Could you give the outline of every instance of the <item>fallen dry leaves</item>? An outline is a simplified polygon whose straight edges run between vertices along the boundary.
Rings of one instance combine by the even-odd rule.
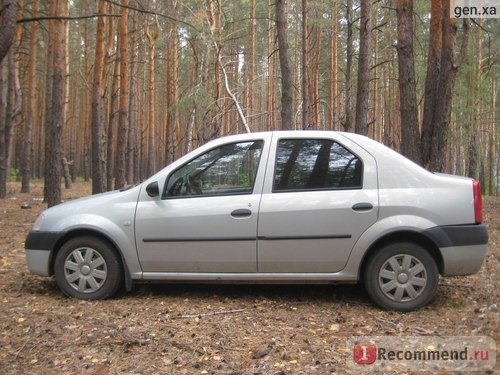
[[[441,280],[437,295],[430,305],[419,311],[407,314],[383,311],[372,306],[362,287],[354,286],[294,285],[290,286],[234,285],[137,285],[131,293],[111,300],[92,302],[67,299],[57,288],[53,280],[28,274],[24,258],[24,239],[38,213],[46,206],[41,202],[42,188],[41,182],[35,182],[32,195],[19,194],[19,184],[9,184],[10,196],[0,202],[0,374],[165,374],[301,374],[352,373],[346,366],[351,357],[352,348],[347,347],[347,338],[358,335],[396,335],[400,336],[435,335],[486,335],[498,340],[499,336],[499,279],[500,198],[484,198],[485,218],[489,228],[490,246],[486,262],[478,275]],[[65,192],[67,199],[89,193],[89,184],[78,182],[72,190]],[[20,209],[23,204],[29,205],[31,209]]]

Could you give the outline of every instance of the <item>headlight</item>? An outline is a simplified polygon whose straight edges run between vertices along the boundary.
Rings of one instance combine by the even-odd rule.
[[[43,213],[41,213],[37,218],[34,223],[33,226],[32,230],[36,231],[41,229],[42,223],[45,217]]]

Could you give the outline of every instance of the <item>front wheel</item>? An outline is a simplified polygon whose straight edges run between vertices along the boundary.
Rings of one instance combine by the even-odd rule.
[[[385,246],[378,250],[368,261],[364,274],[364,281],[366,290],[374,302],[381,307],[389,310],[406,311],[415,310],[429,303],[436,291],[438,283],[439,274],[436,262],[425,248],[413,243],[400,242]]]
[[[66,295],[80,299],[93,300],[103,299],[111,296],[116,293],[122,283],[123,277],[123,270],[120,259],[112,247],[107,243],[97,238],[91,237],[78,237],[70,240],[63,245],[56,257],[54,265],[54,270],[57,284]]]

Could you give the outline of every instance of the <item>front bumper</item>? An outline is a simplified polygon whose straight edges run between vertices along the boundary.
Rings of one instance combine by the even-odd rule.
[[[60,237],[61,233],[57,232],[31,231],[28,235],[25,242],[25,248],[26,260],[29,271],[35,274],[43,276],[48,276],[51,274],[50,269],[50,263],[52,250]]]
[[[27,266],[30,272],[42,276],[50,276],[50,251],[46,250],[41,250],[25,249]]]
[[[443,261],[443,265],[442,276],[456,276],[473,274],[479,271],[485,258],[488,244],[488,233],[485,225],[480,224],[478,225],[438,226],[425,231],[425,234],[439,247]]]

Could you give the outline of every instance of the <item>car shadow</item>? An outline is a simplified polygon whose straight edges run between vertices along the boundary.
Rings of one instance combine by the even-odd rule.
[[[356,304],[371,305],[369,298],[362,285],[352,284],[330,284],[326,285],[310,284],[191,284],[178,283],[154,284],[141,284],[135,285],[132,291],[123,295],[124,298],[146,295],[160,298],[164,297],[177,298],[230,300],[234,301],[263,300],[271,300],[281,302],[293,302],[312,303],[342,301]]]

